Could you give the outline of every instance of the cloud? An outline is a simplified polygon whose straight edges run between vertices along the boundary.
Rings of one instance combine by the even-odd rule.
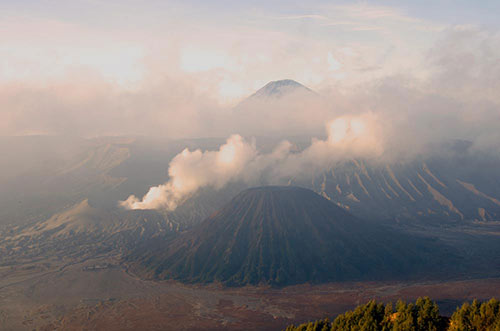
[[[170,163],[168,171],[169,179],[166,183],[151,188],[141,200],[132,194],[127,200],[119,202],[121,206],[128,209],[162,209],[173,210],[190,196],[201,188],[208,187],[219,189],[232,182],[243,182],[251,184],[275,184],[291,178],[296,178],[315,169],[326,169],[336,161],[345,157],[379,157],[383,152],[383,147],[380,139],[375,116],[370,113],[357,116],[344,116],[331,121],[327,126],[327,140],[314,139],[309,147],[300,152],[293,152],[291,143],[283,140],[271,153],[263,154],[258,152],[254,142],[246,140],[239,135],[232,135],[217,151],[202,151],[198,149],[193,151],[186,149],[174,157]]]
[[[332,70],[339,70],[341,67],[342,66],[340,62],[334,58],[330,51],[328,54],[327,60],[329,65],[329,69]]]
[[[191,137],[201,133],[205,129],[206,134],[210,134],[211,121],[218,121],[214,117],[223,109],[210,93],[199,88],[192,78],[188,76],[173,78],[166,77],[155,79],[139,90],[124,90],[102,78],[99,74],[86,71],[80,71],[73,74],[70,82],[56,82],[44,85],[8,83],[0,84],[0,114],[1,118],[0,127],[3,135],[48,134],[54,135],[61,134],[88,137],[104,135],[144,135],[170,137]]]
[[[88,4],[69,4],[53,10],[44,7],[12,4],[6,7],[26,7],[26,15],[21,15],[17,9],[3,14],[0,32],[0,82],[16,82],[29,88],[33,84],[50,85],[70,83],[74,70],[97,72],[102,79],[121,88],[137,90],[147,87],[145,83],[154,74],[161,74],[176,80],[180,73],[197,77],[195,83],[216,92],[210,97],[233,103],[269,81],[289,77],[316,88],[332,77],[326,70],[329,65],[324,56],[330,52],[337,58],[337,49],[349,47],[361,55],[348,61],[341,60],[343,74],[333,77],[351,83],[357,83],[373,78],[355,72],[356,67],[382,67],[379,74],[387,74],[395,62],[402,61],[399,53],[384,54],[388,48],[413,53],[420,51],[420,42],[433,36],[434,32],[415,33],[415,28],[433,26],[430,22],[416,21],[408,29],[405,12],[390,7],[361,5],[339,6],[312,4],[307,12],[298,4],[287,4],[286,9],[277,9],[272,6],[262,15],[258,7],[236,13],[232,11],[249,4],[218,10],[215,4],[210,5],[210,14],[186,4],[157,3],[142,7],[132,3],[99,2],[99,11],[89,9]],[[382,29],[376,31],[354,32],[365,27]],[[239,89],[228,88],[229,82]],[[379,62],[381,57],[385,58],[383,65]]]
[[[479,30],[460,29],[451,31],[447,37],[439,41],[429,52],[423,64],[431,72],[426,78],[417,78],[409,74],[393,75],[378,79],[341,93],[331,89],[324,91],[322,101],[316,104],[303,104],[294,108],[305,96],[295,95],[281,102],[256,103],[246,110],[243,124],[236,126],[234,130],[256,130],[250,119],[260,120],[261,128],[267,133],[287,126],[289,130],[292,122],[307,125],[308,118],[322,118],[314,123],[326,123],[326,139],[313,139],[310,146],[301,151],[296,151],[291,143],[284,141],[273,151],[266,154],[257,150],[254,144],[239,136],[232,136],[218,152],[208,151],[183,152],[172,161],[169,168],[170,180],[164,184],[154,188],[142,199],[132,196],[123,205],[129,208],[145,208],[154,207],[171,209],[202,187],[209,186],[218,189],[231,182],[241,181],[250,184],[284,184],[289,179],[327,170],[337,161],[350,158],[362,158],[382,162],[404,162],[415,157],[440,152],[439,146],[457,139],[472,141],[472,147],[497,156],[500,151],[500,100],[498,96],[500,48],[494,46],[500,43],[499,35]],[[223,171],[217,160],[226,148],[237,151],[234,158],[227,158],[231,171]],[[187,191],[173,185],[177,181],[189,183]],[[172,170],[181,167],[189,171],[178,173]],[[295,113],[306,116],[301,118],[293,118]],[[189,162],[195,154],[194,166]]]
[[[351,31],[371,31],[384,30],[384,28],[379,26],[373,26],[361,25],[359,26],[358,26],[351,28]]]
[[[261,136],[320,135],[326,123],[343,115],[355,115],[370,112],[376,116],[393,155],[413,155],[424,152],[429,144],[452,139],[465,139],[477,142],[475,146],[494,149],[500,139],[498,132],[500,96],[497,89],[500,84],[500,37],[498,32],[469,27],[449,30],[447,36],[438,40],[421,62],[415,65],[415,71],[425,74],[416,77],[412,72],[381,75],[380,70],[360,71],[360,68],[372,68],[368,64],[377,62],[363,55],[364,48],[342,47],[324,52],[317,61],[331,77],[323,80],[318,89],[320,96],[312,98],[302,95],[291,95],[280,101],[257,101],[245,109],[235,111],[216,98],[220,85],[239,86],[228,79],[223,69],[199,73],[187,73],[179,71],[153,71],[161,66],[156,58],[147,63],[147,79],[139,88],[124,89],[108,81],[97,71],[81,68],[68,72],[65,81],[49,81],[45,84],[13,82],[4,82],[0,87],[0,129],[3,135],[42,134],[68,134],[84,136],[113,135],[143,135],[173,138],[227,136],[235,133],[245,136]],[[368,81],[354,85],[338,79],[333,75],[351,75],[355,72],[365,76]],[[326,70],[333,59],[342,64],[336,71]],[[176,62],[176,51],[168,52],[172,63]],[[306,63],[298,62],[297,67],[306,67]]]
[[[380,6],[370,5],[363,3],[356,3],[358,4],[340,5],[333,5],[332,9],[343,14],[348,17],[366,20],[376,20],[381,19],[407,22],[419,22],[419,20],[415,18],[408,15],[402,11],[398,9],[386,6]]]
[[[411,18],[403,11],[385,7],[358,4],[349,6],[326,6],[315,10],[319,15],[272,15],[289,19],[273,20],[254,12],[235,22],[235,18],[205,17],[197,21],[180,16],[160,19],[150,24],[143,14],[122,16],[135,21],[137,28],[112,20],[112,28],[95,27],[87,22],[64,23],[55,19],[16,17],[2,21],[1,37],[0,130],[2,135],[45,134],[68,134],[84,136],[115,135],[143,135],[173,138],[196,137],[225,137],[239,133],[243,146],[250,144],[247,137],[304,135],[319,137],[304,153],[287,152],[284,144],[275,157],[256,151],[245,165],[254,174],[274,173],[274,165],[290,176],[314,166],[322,167],[331,160],[319,151],[329,151],[336,133],[326,132],[327,138],[321,137],[326,123],[350,117],[350,130],[356,132],[356,118],[361,117],[377,142],[364,138],[347,139],[349,148],[336,147],[335,155],[369,155],[374,150],[387,160],[411,158],[429,151],[429,146],[454,139],[466,139],[474,142],[473,147],[494,152],[498,151],[499,134],[500,38],[498,32],[469,25],[455,26],[436,33],[443,25]],[[319,91],[320,97],[312,98],[296,94],[279,101],[258,101],[238,112],[230,106],[270,81],[284,78],[292,78]],[[358,33],[349,31],[356,28],[381,26],[381,30]],[[195,154],[179,157],[178,162],[190,160],[196,164]],[[201,165],[211,159],[201,151]],[[234,173],[230,180],[242,179],[241,173]],[[218,186],[217,181],[199,185]],[[292,7],[289,12],[302,13]]]
[[[304,14],[300,15],[290,15],[286,16],[268,17],[272,19],[283,20],[298,20],[307,19],[322,20],[326,19],[326,17],[322,15],[314,14]]]

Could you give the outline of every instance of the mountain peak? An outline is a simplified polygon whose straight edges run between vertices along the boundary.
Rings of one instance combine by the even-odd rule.
[[[251,97],[282,97],[292,92],[300,91],[304,91],[309,93],[313,93],[313,91],[305,86],[293,80],[289,79],[284,79],[282,80],[272,81],[268,83],[263,87],[253,94]]]

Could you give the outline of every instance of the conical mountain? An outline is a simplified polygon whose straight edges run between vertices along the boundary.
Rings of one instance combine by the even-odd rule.
[[[300,92],[310,94],[316,94],[312,90],[305,86],[293,80],[289,79],[282,79],[284,80],[273,81],[269,82],[263,87],[254,93],[250,98],[265,98],[274,97],[276,98],[285,96],[288,94]]]
[[[331,202],[310,190],[296,187],[259,187],[243,191],[228,204],[199,225],[170,242],[161,241],[154,247],[144,247],[128,257],[133,270],[148,277],[164,279],[172,278],[186,282],[208,282],[217,281],[232,285],[257,284],[261,283],[281,285],[309,282],[321,282],[366,279],[382,279],[406,277],[418,270],[430,270],[438,265],[439,257],[434,254],[438,246],[435,242],[398,233],[356,218]]]
[[[287,79],[270,82],[236,105],[233,109],[232,115],[236,125],[239,129],[238,134],[252,136],[277,137],[301,135],[312,136],[324,131],[324,124],[331,119],[331,111],[324,99],[320,95],[296,81]]]

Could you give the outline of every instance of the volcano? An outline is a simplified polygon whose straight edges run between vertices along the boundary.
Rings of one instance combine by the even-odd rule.
[[[148,278],[161,279],[174,279],[186,282],[219,282],[229,285],[261,284],[284,285],[308,282],[315,283],[319,282],[407,278],[420,271],[428,272],[442,265],[442,254],[447,254],[447,249],[437,241],[405,234],[356,218],[330,201],[310,190],[297,187],[270,186],[247,189],[235,197],[224,207],[197,226],[183,233],[173,241],[160,241],[138,249],[127,258],[132,270]]]
[[[285,96],[291,93],[301,92],[313,95],[316,94],[312,90],[305,86],[293,80],[289,79],[282,79],[284,80],[272,81],[268,83],[263,87],[254,93],[250,98],[267,98],[272,97],[277,98]]]

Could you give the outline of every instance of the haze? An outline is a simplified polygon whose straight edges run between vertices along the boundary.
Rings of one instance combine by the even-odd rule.
[[[444,310],[433,315],[440,331],[459,325],[451,315],[463,301],[500,295],[500,26],[500,2],[383,0],[363,1],[95,0],[7,0],[0,3],[0,329],[17,330],[81,329],[98,330],[202,329],[277,330],[294,323],[335,316],[368,300],[412,300],[428,294],[424,307],[434,307],[435,299]],[[384,320],[391,325],[401,316],[386,305]]]
[[[309,2],[237,3],[192,1],[182,2],[151,1],[140,4],[134,1],[69,1],[62,4],[49,1],[23,1],[2,3],[0,90],[0,129],[3,135],[52,134],[69,134],[87,137],[117,135],[153,135],[173,138],[227,136],[234,133],[269,135],[278,131],[295,135],[303,133],[297,123],[318,122],[305,125],[308,133],[322,131],[327,122],[343,114],[374,112],[393,139],[404,132],[412,144],[422,137],[433,141],[437,138],[477,139],[486,145],[498,140],[492,125],[498,123],[499,43],[498,22],[493,18],[499,4],[489,2],[480,8],[467,3],[359,2]],[[293,79],[321,94],[326,100],[327,114],[316,109],[308,109],[307,115],[275,116],[258,123],[240,123],[231,112],[233,106],[268,82],[286,78]],[[263,110],[256,117],[264,116],[272,110]],[[259,127],[262,122],[269,123],[265,130]]]

